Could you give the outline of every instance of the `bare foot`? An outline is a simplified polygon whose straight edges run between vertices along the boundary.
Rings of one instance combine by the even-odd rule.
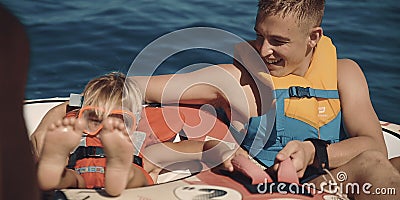
[[[43,190],[48,190],[55,189],[59,185],[65,169],[67,159],[71,151],[72,151],[79,145],[85,125],[85,122],[79,119],[71,118],[65,118],[51,125],[46,133],[45,140],[42,152],[39,159],[38,168],[38,177],[39,187]]]
[[[121,194],[123,190],[127,187],[128,181],[130,179],[133,177],[133,171],[131,170],[133,158],[134,148],[127,133],[126,134],[125,126],[122,120],[115,118],[109,117],[103,121],[103,129],[100,134],[100,138],[104,147],[104,150],[107,158],[107,162],[105,174],[105,190],[109,195],[113,196],[117,196]]]

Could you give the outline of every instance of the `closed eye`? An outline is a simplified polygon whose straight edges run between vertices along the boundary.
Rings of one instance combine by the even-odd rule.
[[[270,44],[274,46],[281,46],[288,43],[288,41],[280,39],[270,39]]]

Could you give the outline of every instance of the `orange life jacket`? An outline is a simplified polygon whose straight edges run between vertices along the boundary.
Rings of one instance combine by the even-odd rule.
[[[160,142],[173,141],[178,134],[192,140],[198,140],[203,141],[208,139],[207,137],[232,143],[236,142],[230,133],[227,126],[215,116],[207,112],[195,108],[167,106],[163,107],[148,107],[143,108],[142,115],[137,130],[146,133],[146,138],[141,149]],[[99,188],[104,187],[104,175],[106,163],[106,159],[102,150],[102,145],[100,140],[97,136],[86,135],[76,151],[83,151],[88,157],[76,159],[72,157],[75,155],[73,153],[70,158],[77,162],[70,162],[69,167],[75,169],[85,180],[86,188]],[[140,167],[142,154],[138,154],[140,158],[135,157],[134,161]],[[146,176],[149,184],[153,184],[151,177],[141,168]],[[77,111],[67,113],[66,117],[76,117]]]

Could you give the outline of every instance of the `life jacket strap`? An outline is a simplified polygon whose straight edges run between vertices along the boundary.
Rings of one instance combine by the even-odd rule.
[[[307,98],[313,98],[311,97],[322,98],[337,99],[339,98],[339,94],[337,90],[327,90],[315,89],[308,87],[294,86],[292,86],[288,88],[288,97]]]
[[[74,167],[77,161],[82,159],[89,158],[104,158],[106,157],[104,151],[102,147],[89,146],[87,147],[81,146],[77,148],[74,153],[71,154],[69,160],[67,167],[67,168],[74,169]],[[136,155],[133,155],[133,163],[142,167],[143,167],[143,162],[142,158]]]

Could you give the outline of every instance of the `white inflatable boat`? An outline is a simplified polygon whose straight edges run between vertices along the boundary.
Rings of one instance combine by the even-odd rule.
[[[230,177],[214,173],[210,171],[205,171],[193,176],[189,176],[186,172],[167,174],[160,179],[161,184],[141,188],[129,189],[125,190],[120,197],[109,197],[100,190],[80,189],[67,189],[55,192],[52,199],[137,199],[144,200],[167,199],[227,199],[231,200],[242,199],[287,199],[289,196],[281,195],[266,196],[262,194],[254,194],[247,188]],[[24,116],[29,136],[33,133],[42,118],[51,108],[64,102],[70,98],[47,98],[49,99],[26,100],[24,106]],[[382,130],[388,150],[389,158],[400,156],[400,125],[387,122],[381,121]],[[327,195],[319,194],[312,197],[299,195],[295,197],[291,196],[290,199],[336,199]]]

